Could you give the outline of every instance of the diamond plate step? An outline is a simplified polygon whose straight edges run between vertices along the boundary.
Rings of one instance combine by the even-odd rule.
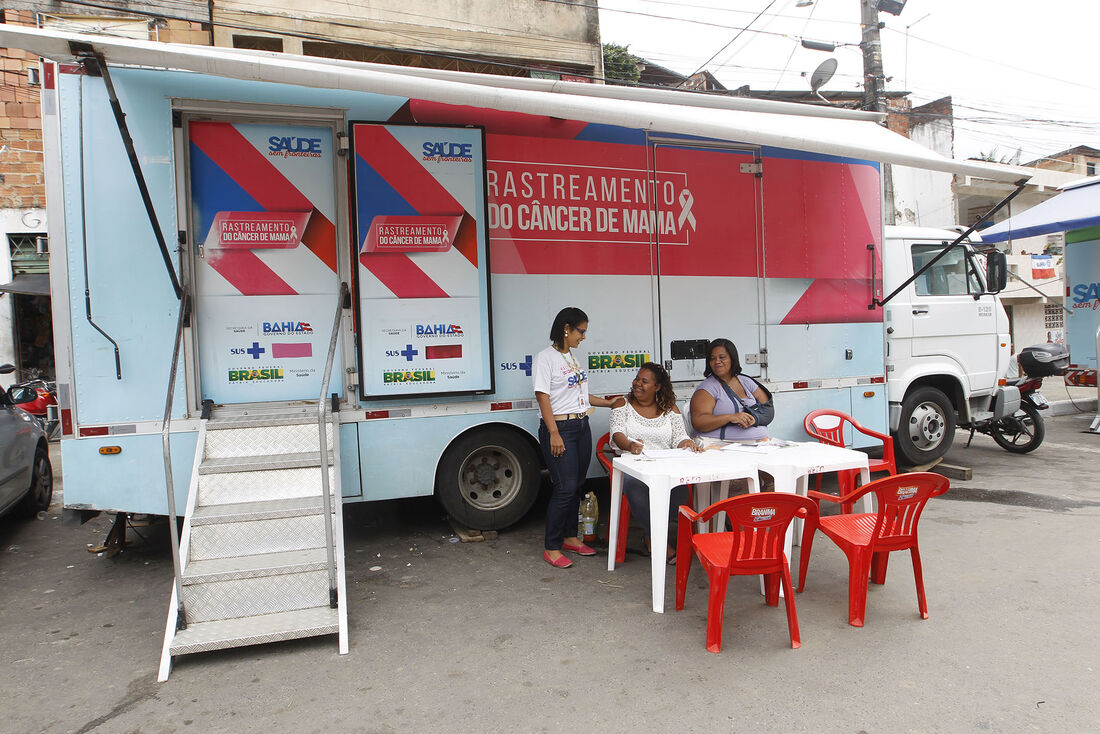
[[[237,578],[207,583],[192,584],[183,587],[183,598],[189,621],[202,622],[282,612],[325,605],[329,599],[327,570],[318,570],[268,576]]]
[[[291,424],[264,421],[262,425],[252,424],[247,426],[237,423],[210,431],[208,423],[203,456],[207,458],[245,457],[263,455],[271,456],[315,452],[319,444],[319,430],[316,422]],[[331,447],[333,439],[332,425],[326,422],[326,439]]]
[[[321,496],[321,476],[317,467],[293,468],[227,473],[213,473],[201,475],[198,481],[198,505],[209,505],[250,502],[268,499],[283,499],[306,496]],[[336,468],[329,465],[329,490],[337,486]]]
[[[286,468],[313,467],[320,467],[320,451],[307,452],[273,455],[204,459],[199,468],[199,475],[246,471],[259,471]],[[328,451],[328,462],[331,467],[334,463],[333,452]]]
[[[241,522],[227,522],[192,526],[188,552],[189,564],[199,560],[261,554],[324,547],[325,537],[323,512],[317,511],[312,514],[272,519]],[[334,519],[339,523],[340,517],[334,514]]]
[[[338,613],[326,605],[307,609],[226,620],[190,623],[187,629],[175,633],[170,649],[171,655],[178,655],[322,635],[338,633]]]
[[[322,497],[318,495],[312,496],[282,499],[195,507],[191,519],[192,528],[205,525],[225,523],[236,523],[283,518],[290,518],[323,513]]]
[[[214,431],[239,428],[249,428],[284,425],[310,425],[317,426],[318,420],[316,405],[312,405],[309,410],[292,412],[277,412],[273,413],[259,412],[254,414],[240,415],[216,416],[210,418],[207,423],[207,431]]]
[[[192,561],[188,564],[183,577],[183,585],[188,585],[296,573],[326,569],[327,557],[323,547],[310,549]]]

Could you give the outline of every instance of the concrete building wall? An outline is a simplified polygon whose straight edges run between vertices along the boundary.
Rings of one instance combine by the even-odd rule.
[[[596,3],[557,3],[544,0],[510,0],[485,3],[472,0],[382,0],[374,2],[326,0],[281,0],[260,8],[254,3],[241,0],[222,0],[214,6],[215,46],[234,46],[234,35],[285,36],[283,50],[292,53],[300,52],[301,37],[323,41],[514,61],[522,64],[559,66],[602,76],[602,60]]]
[[[1027,303],[1008,304],[1010,309],[1012,329],[1012,345],[1013,353],[1018,353],[1022,349],[1026,347],[1047,342],[1047,330],[1044,325],[1044,306],[1042,302],[1031,302]]]
[[[896,217],[895,223],[901,225],[947,227],[958,223],[953,190],[953,174],[899,166],[892,166]],[[948,158],[953,158],[953,131],[951,98],[947,97],[913,109],[909,113],[908,135],[915,142]]]

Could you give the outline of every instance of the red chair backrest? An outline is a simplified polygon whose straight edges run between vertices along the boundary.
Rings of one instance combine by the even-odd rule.
[[[610,475],[612,471],[612,459],[610,453],[610,434],[605,432],[598,440],[596,445],[597,459]]]
[[[735,539],[731,549],[730,566],[756,561],[777,561],[783,551],[785,534],[790,523],[797,516],[804,519],[817,517],[818,511],[816,503],[806,497],[783,493],[766,492],[741,495],[719,501],[704,510],[700,515],[705,520],[719,512],[726,512],[732,526]]]
[[[915,542],[918,522],[925,506],[932,497],[945,493],[949,487],[949,480],[941,475],[925,472],[917,472],[883,478],[867,485],[865,489],[875,492],[879,507],[872,536],[871,546],[875,550],[896,550],[910,547]]]
[[[804,429],[808,435],[823,443],[840,447],[845,447],[844,428],[846,422],[854,424],[854,420],[849,416],[839,411],[827,409],[818,409],[807,414],[804,420]],[[818,419],[830,417],[836,419],[836,427],[826,427],[834,421],[828,420],[822,421]]]

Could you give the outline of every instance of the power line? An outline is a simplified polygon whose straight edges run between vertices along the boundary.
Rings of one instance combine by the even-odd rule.
[[[911,34],[909,38],[971,58],[976,59],[1041,78],[1094,91],[1100,91],[1100,87],[1092,86],[1045,74],[1023,67],[1018,67],[1000,60],[996,60],[985,57]],[[887,27],[886,30],[902,35],[902,32]]]
[[[775,86],[773,86],[772,91],[777,89],[793,58],[799,46],[793,44],[791,50],[784,65],[782,70],[776,79]],[[812,5],[802,28],[801,34],[804,35],[809,24],[818,5]]]
[[[695,70],[689,77],[693,76],[707,66],[716,57],[743,35],[761,16],[765,11],[769,9],[775,4],[776,0],[771,0],[768,5],[753,18],[746,27],[739,29],[737,33],[720,49],[716,52]]]

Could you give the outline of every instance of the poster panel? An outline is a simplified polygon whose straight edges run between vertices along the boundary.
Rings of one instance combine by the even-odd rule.
[[[490,304],[485,216],[485,168],[482,130],[471,128],[353,123],[354,184],[353,189],[356,234],[361,375],[361,398],[492,392],[493,380],[489,310]]]
[[[202,398],[223,403],[318,399],[327,352],[338,280],[335,225],[334,160],[331,128],[295,125],[237,123],[195,120],[188,124],[190,203],[194,240],[199,246],[196,262],[196,306]]]

